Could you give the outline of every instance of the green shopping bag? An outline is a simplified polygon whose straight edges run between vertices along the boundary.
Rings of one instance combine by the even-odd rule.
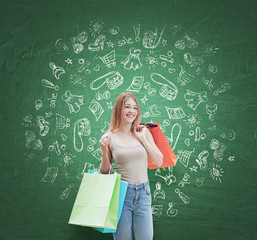
[[[85,173],[82,180],[75,202],[72,211],[69,221],[69,224],[72,224],[84,226],[102,228],[117,229],[117,223],[119,200],[120,182],[121,174],[95,174]]]

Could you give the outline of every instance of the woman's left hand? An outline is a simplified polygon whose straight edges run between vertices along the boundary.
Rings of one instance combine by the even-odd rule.
[[[146,127],[144,125],[140,125],[134,128],[134,135],[141,141],[145,139],[146,137]]]

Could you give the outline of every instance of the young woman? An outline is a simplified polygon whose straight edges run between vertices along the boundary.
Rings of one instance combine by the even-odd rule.
[[[112,113],[110,127],[106,133],[99,139],[102,155],[102,161],[100,167],[100,172],[106,174],[111,172],[111,167],[112,159],[114,160],[117,172],[121,175],[121,180],[128,182],[128,187],[120,220],[118,224],[116,233],[113,234],[114,240],[132,240],[134,234],[135,240],[153,240],[153,227],[151,205],[151,195],[147,171],[147,158],[148,154],[153,163],[159,167],[162,163],[163,155],[155,144],[154,140],[149,130],[145,127],[139,125],[141,121],[141,117],[139,105],[135,96],[131,93],[121,93],[115,101]]]

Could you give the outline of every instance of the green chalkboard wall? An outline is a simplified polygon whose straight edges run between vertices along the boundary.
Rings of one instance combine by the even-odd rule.
[[[256,205],[257,189],[256,170],[257,120],[257,59],[256,0],[238,1],[202,0],[144,1],[40,1],[24,0],[19,1],[1,1],[0,67],[1,85],[1,169],[1,224],[0,239],[6,240],[31,239],[75,240],[80,239],[112,239],[112,235],[99,233],[90,228],[69,225],[68,221],[83,174],[89,169],[99,169],[101,155],[98,141],[109,125],[112,107],[117,96],[125,91],[134,93],[140,102],[142,122],[158,122],[178,158],[177,166],[148,172],[151,186],[154,224],[154,240],[177,239],[256,239],[257,210]]]

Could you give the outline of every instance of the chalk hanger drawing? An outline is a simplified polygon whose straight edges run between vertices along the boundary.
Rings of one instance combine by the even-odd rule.
[[[168,100],[172,101],[176,98],[178,91],[177,87],[170,81],[168,80],[160,74],[158,73],[151,73],[150,78],[151,76],[152,81],[162,86],[159,91],[160,95],[164,98]]]

